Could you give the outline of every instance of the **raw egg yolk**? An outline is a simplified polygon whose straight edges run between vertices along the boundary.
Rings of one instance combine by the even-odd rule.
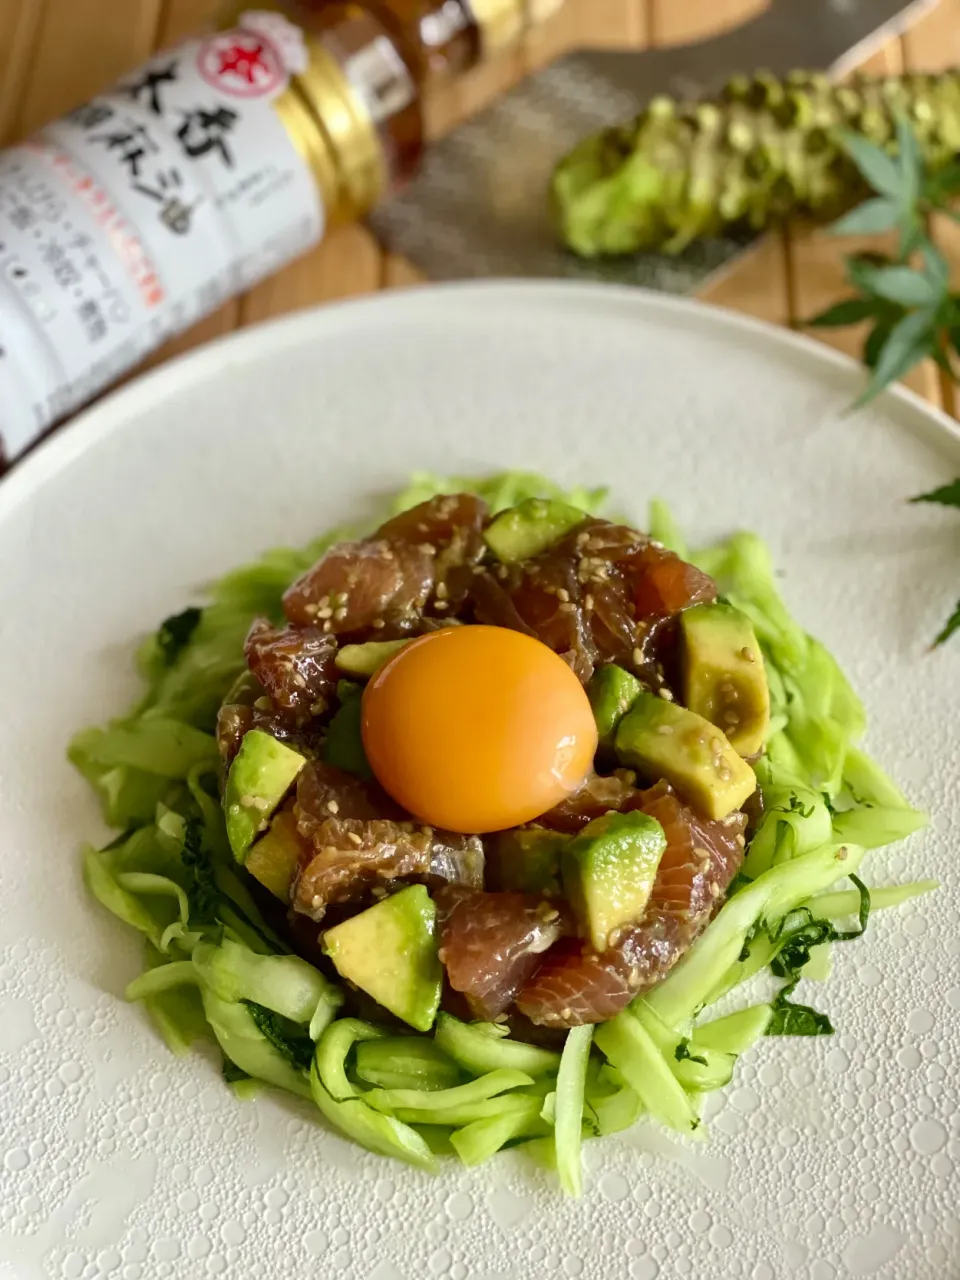
[[[394,799],[421,822],[457,832],[480,833],[506,829],[533,820],[579,789],[591,768],[598,741],[596,725],[587,694],[569,666],[542,642],[513,630],[485,626],[464,626],[433,632],[406,645],[372,678],[363,695],[362,734],[366,755],[379,782]]]

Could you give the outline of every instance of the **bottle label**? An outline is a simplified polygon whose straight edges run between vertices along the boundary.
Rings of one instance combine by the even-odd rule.
[[[0,445],[11,460],[55,420],[77,408],[161,344],[314,244],[323,233],[324,213],[316,182],[272,105],[307,61],[302,32],[277,14],[250,13],[235,28],[157,56],[116,88],[86,103],[21,146],[0,153]]]

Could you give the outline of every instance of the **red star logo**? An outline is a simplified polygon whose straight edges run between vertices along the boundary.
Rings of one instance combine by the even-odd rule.
[[[232,74],[252,86],[257,84],[262,75],[270,76],[270,69],[264,58],[265,47],[261,42],[252,48],[237,43],[225,49],[218,51],[219,60],[218,75]]]

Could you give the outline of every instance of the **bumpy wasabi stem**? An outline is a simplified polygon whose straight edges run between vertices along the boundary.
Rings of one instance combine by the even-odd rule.
[[[824,75],[796,72],[781,81],[768,74],[734,79],[717,99],[695,103],[656,98],[636,121],[587,138],[558,164],[551,193],[562,240],[574,252],[585,258],[648,251],[678,252],[696,238],[723,234],[744,225],[759,230],[779,218],[798,213],[831,216],[863,194],[862,182],[841,148],[840,130],[854,130],[880,145],[893,145],[898,114],[909,118],[926,163],[932,170],[945,166],[960,149],[960,72],[857,80],[835,87]]]

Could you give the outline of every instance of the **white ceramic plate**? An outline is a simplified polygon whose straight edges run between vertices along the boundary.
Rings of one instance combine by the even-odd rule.
[[[960,473],[960,438],[951,424],[902,392],[855,416],[842,415],[860,380],[855,367],[807,342],[695,305],[609,288],[507,285],[419,291],[301,315],[213,346],[123,391],[44,447],[0,486],[0,1270],[2,1280],[343,1277],[364,1280],[705,1277],[938,1279],[960,1275],[960,1151],[957,891],[959,642],[931,656],[926,646],[958,596],[960,524],[950,513],[904,501]],[[194,596],[199,585],[274,543],[305,541],[423,468],[474,472],[510,466],[544,470],[562,480],[611,481],[616,504],[642,521],[649,496],[665,495],[698,539],[747,525],[767,536],[785,572],[784,589],[796,614],[836,652],[864,694],[871,716],[869,746],[934,818],[933,830],[868,864],[871,883],[936,874],[944,891],[875,920],[864,943],[837,950],[834,980],[818,998],[839,1028],[833,1040],[763,1042],[745,1061],[711,1124],[708,1145],[679,1141],[651,1127],[586,1147],[589,1191],[573,1204],[517,1156],[434,1179],[364,1154],[318,1127],[308,1111],[267,1097],[242,1105],[222,1085],[212,1058],[173,1059],[121,990],[139,968],[139,942],[83,893],[77,846],[100,833],[92,796],[63,760],[70,733],[125,709],[137,688],[130,659],[134,640]]]

